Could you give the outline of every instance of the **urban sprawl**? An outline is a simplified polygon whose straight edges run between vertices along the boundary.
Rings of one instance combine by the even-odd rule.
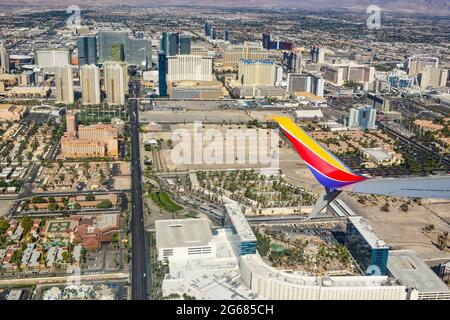
[[[323,299],[427,300],[450,299],[449,200],[408,198],[344,192],[316,216],[309,217],[323,189],[271,117],[287,117],[356,173],[370,177],[394,177],[447,175],[450,168],[450,20],[446,17],[382,12],[381,28],[368,29],[365,12],[280,9],[253,9],[135,6],[81,8],[80,22],[70,20],[66,10],[13,9],[0,14],[0,300],[125,299],[213,299],[218,300]]]

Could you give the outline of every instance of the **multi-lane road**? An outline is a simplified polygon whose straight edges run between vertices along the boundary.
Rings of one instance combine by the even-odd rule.
[[[147,261],[147,258],[150,259],[146,245],[144,225],[144,219],[142,195],[142,174],[139,143],[139,101],[133,98],[139,97],[140,85],[138,82],[133,82],[130,86],[130,98],[128,101],[130,118],[131,140],[131,160],[132,164],[131,169],[132,178],[131,193],[131,204],[132,208],[131,223],[132,250],[131,261],[131,298],[134,300],[145,300],[149,298],[147,289],[150,275],[150,265]]]
[[[380,122],[381,123],[377,123],[378,126],[383,130],[384,130],[398,138],[404,142],[410,144],[414,146],[419,150],[428,154],[433,157],[438,161],[448,166],[450,166],[450,160],[444,156],[426,146],[411,139],[394,130],[391,128]]]

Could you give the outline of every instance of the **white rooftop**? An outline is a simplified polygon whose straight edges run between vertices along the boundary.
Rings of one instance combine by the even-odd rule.
[[[11,54],[10,57],[11,60],[19,60],[28,59],[32,59],[33,57],[26,55]]]
[[[320,110],[296,110],[295,113],[296,117],[299,118],[315,118],[315,117],[319,118],[323,118],[324,116],[322,111]]]
[[[226,211],[237,233],[242,241],[246,242],[257,241],[255,236],[240,207],[236,204],[225,204]]]
[[[74,247],[72,255],[73,255],[74,259],[76,262],[80,262],[82,247],[81,245],[78,245]]]
[[[372,228],[366,220],[359,216],[355,216],[357,217],[348,217],[348,219],[355,227],[366,240],[369,245],[373,248],[377,248],[379,249],[384,248],[388,248],[388,247],[385,242],[380,239],[379,238],[375,233]]]
[[[216,247],[216,257],[199,257],[182,260],[169,258],[169,273],[165,275],[162,287],[165,296],[175,293],[181,295],[184,293],[194,296],[198,299],[230,300],[253,299],[257,298],[256,295],[242,284],[239,272],[239,263],[235,248],[235,244],[240,242],[238,235],[232,233],[231,229],[218,229],[216,234],[214,234],[212,240]]]
[[[392,157],[388,153],[384,151],[379,148],[367,148],[362,151],[372,157],[378,161],[387,160],[388,160]]]
[[[330,276],[326,277],[318,276],[305,272],[289,272],[280,270],[266,264],[258,254],[242,255],[241,260],[247,260],[247,265],[250,265],[253,270],[261,276],[274,279],[278,281],[290,283],[290,284],[300,286],[334,287],[362,287],[385,286],[389,285],[388,278],[387,276]]]
[[[23,290],[17,289],[13,289],[12,291],[11,289],[7,297],[7,300],[20,300],[20,299],[22,296]]]
[[[247,300],[262,299],[243,285],[238,270],[226,270],[226,271],[211,273],[207,273],[203,274],[199,273],[195,277],[187,279],[167,280],[165,278],[163,285],[163,291],[164,295],[169,295],[173,293],[179,294],[186,293],[189,295],[194,296],[199,300]]]
[[[413,251],[407,250],[391,250],[389,253],[387,267],[392,276],[401,284],[410,288],[415,288],[420,292],[450,292],[448,288],[431,269],[428,265],[419,258],[417,256]]]
[[[156,238],[157,248],[169,248],[184,247],[203,246],[208,245],[212,238],[212,232],[207,219],[197,219],[159,220],[155,221],[156,233]]]
[[[106,214],[106,213],[98,216],[96,222],[97,226],[102,229],[106,229],[108,228],[117,226],[120,218],[118,214]]]

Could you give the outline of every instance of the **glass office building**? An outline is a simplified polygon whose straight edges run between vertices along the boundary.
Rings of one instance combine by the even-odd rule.
[[[168,35],[167,32],[163,32],[160,40],[160,51],[167,52],[167,39]]]
[[[206,37],[210,37],[211,36],[212,26],[212,22],[210,21],[206,21],[204,25],[204,29],[205,35]]]
[[[189,35],[181,35],[180,38],[180,54],[183,55],[189,55],[191,52],[191,39]]]
[[[151,40],[147,39],[140,39],[130,38],[128,32],[124,31],[102,31],[98,33],[99,51],[99,58],[100,62],[103,62],[116,59],[118,58],[116,49],[119,43],[123,45],[124,59],[128,64],[147,68],[152,62],[152,47]],[[114,55],[116,56],[113,56],[113,47],[115,48]]]
[[[174,56],[178,54],[179,50],[179,34],[177,33],[169,33],[168,36],[168,46],[167,48],[169,57],[170,56]]]
[[[224,31],[224,41],[228,41],[229,39],[229,32],[226,28]]]
[[[98,33],[99,53],[99,58],[100,62],[108,61],[112,59],[112,48],[114,43],[122,43],[125,50],[126,50],[128,39],[128,32],[124,31],[101,31]]]
[[[179,52],[180,38],[178,33],[170,32],[163,32],[160,44],[160,49],[166,53],[166,55],[170,56],[174,56],[178,54]]]
[[[152,65],[152,44],[151,40],[147,39],[128,39],[128,45],[125,49],[125,55],[126,61],[130,64],[147,68]]]
[[[255,254],[257,249],[257,242],[253,241],[242,241],[240,245],[240,255],[253,254]]]
[[[348,121],[348,127],[351,129],[355,129],[370,130],[376,128],[376,115],[377,117],[376,109],[371,106],[360,106],[357,108],[350,108],[349,112]]]
[[[119,42],[117,42],[112,44],[111,55],[111,60],[114,61],[122,62],[125,61],[125,55],[124,48],[124,44]]]
[[[345,241],[345,245],[363,272],[369,275],[386,275],[387,269],[387,264],[389,248],[383,241],[379,239],[370,226],[362,217],[348,217]]]
[[[237,253],[241,256],[251,254],[255,254],[257,249],[257,240],[239,205],[235,204],[226,204],[225,206],[226,210],[223,222],[223,226],[232,230],[233,234],[237,234],[239,238],[239,245]]]
[[[389,75],[388,76],[388,83],[391,88],[403,89],[407,88],[411,86],[413,81],[413,78],[407,75],[401,75],[391,74]]]
[[[262,44],[264,49],[268,49],[270,48],[270,44],[271,40],[270,35],[269,33],[263,33],[262,38]]]
[[[77,39],[78,57],[78,65],[80,66],[92,64],[97,64],[97,40],[95,36],[82,36]]]
[[[164,51],[160,51],[158,55],[158,62],[159,82],[159,93],[161,97],[167,96],[167,59],[166,54]]]

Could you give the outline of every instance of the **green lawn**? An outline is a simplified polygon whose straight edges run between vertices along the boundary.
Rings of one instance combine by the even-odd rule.
[[[110,123],[112,118],[119,118],[123,120],[126,119],[126,110],[124,107],[114,106],[85,106],[80,109],[77,117],[79,122],[86,125],[101,122]]]
[[[282,246],[278,244],[274,243],[271,244],[271,249],[273,252],[282,253],[284,252],[285,248]]]
[[[150,196],[155,203],[162,208],[170,212],[174,212],[178,211],[182,209],[182,207],[173,202],[170,198],[165,192],[161,191],[162,192],[152,192],[151,191]]]

